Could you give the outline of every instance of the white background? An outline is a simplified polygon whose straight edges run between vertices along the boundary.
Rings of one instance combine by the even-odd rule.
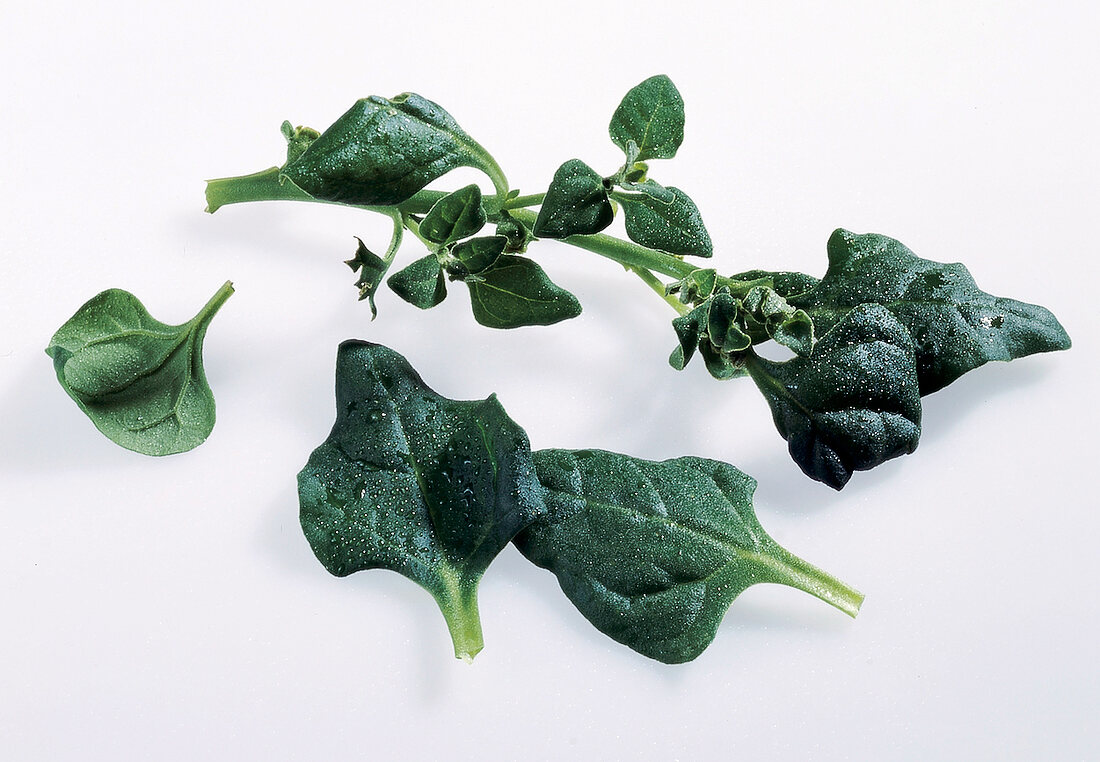
[[[763,3],[242,3],[194,1],[185,4],[9,2],[0,16],[0,179],[0,757],[13,760],[124,759],[1084,759],[1096,754],[1098,704],[1096,550],[1097,211],[1100,200],[1100,13],[1088,2]],[[583,317],[557,326],[502,332],[476,326],[460,285],[439,309],[422,314],[383,289],[373,324],[345,266],[357,235],[382,248],[389,222],[355,210],[279,202],[203,213],[203,181],[282,163],[281,120],[324,128],[360,96],[414,91],[439,102],[498,158],[516,188],[537,193],[564,159],[577,157],[610,174],[622,158],[605,134],[609,116],[627,88],[660,71],[674,79],[687,102],[687,140],[674,162],[654,162],[652,176],[694,196],[716,242],[715,264],[727,273],[752,267],[824,272],[826,238],[835,227],[894,235],[927,259],[966,262],[985,291],[1048,305],[1075,339],[1072,351],[983,367],[927,400],[919,452],[859,475],[839,494],[799,474],[751,382],[713,382],[700,366],[670,370],[671,311],[614,263],[550,242],[531,250],[552,276],[582,300]],[[695,663],[669,667],[638,656],[594,631],[562,596],[553,577],[508,548],[487,573],[480,592],[486,647],[471,667],[454,660],[443,620],[429,595],[391,572],[331,578],[314,559],[298,528],[295,474],[331,428],[334,349],[350,336],[386,343],[404,353],[436,390],[459,399],[497,394],[537,447],[600,447],[656,459],[692,454],[730,461],[757,478],[760,521],[784,546],[860,588],[868,598],[856,621],[793,589],[758,585],[734,603],[713,644]],[[120,449],[101,436],[59,388],[43,349],[56,329],[87,299],[108,286],[130,289],[164,322],[187,320],[227,278],[238,287],[207,334],[206,363],[219,417],[209,442],[187,454],[155,460]],[[421,255],[413,240],[401,260]]]

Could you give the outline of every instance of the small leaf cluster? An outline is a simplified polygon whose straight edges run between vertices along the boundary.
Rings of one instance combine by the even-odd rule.
[[[495,328],[513,328],[525,325],[548,325],[577,316],[582,309],[575,296],[554,284],[535,261],[520,255],[532,238],[530,231],[503,210],[497,213],[497,231],[492,235],[477,235],[489,221],[478,185],[469,185],[440,198],[417,225],[419,235],[430,247],[430,253],[390,277],[387,282],[391,289],[408,302],[422,309],[434,308],[447,296],[447,280],[463,282],[468,287],[474,316],[480,324]]]
[[[527,558],[557,575],[564,593],[599,630],[642,654],[671,664],[694,659],[710,644],[729,605],[747,586],[768,581],[802,589],[854,616],[863,596],[783,549],[759,525],[751,504],[756,482],[729,464],[693,457],[654,462],[598,450],[531,450],[525,431],[509,418],[495,395],[479,401],[455,401],[433,392],[399,353],[377,344],[348,340],[338,350],[336,369],[336,421],[328,438],[313,453],[298,478],[302,528],[319,561],[334,575],[343,576],[366,569],[385,568],[411,578],[434,596],[448,624],[457,658],[472,659],[484,646],[476,590],[492,559],[512,540]]]
[[[674,255],[713,256],[713,246],[698,209],[689,196],[678,188],[664,187],[649,177],[649,159],[673,159],[683,142],[685,119],[684,102],[678,90],[666,75],[657,75],[644,81],[629,91],[613,114],[609,127],[610,138],[624,151],[625,163],[612,175],[603,177],[578,158],[567,161],[556,171],[532,230],[537,237],[562,239],[577,235],[592,235],[606,229],[615,218],[615,201],[623,207],[627,236],[639,245]]]

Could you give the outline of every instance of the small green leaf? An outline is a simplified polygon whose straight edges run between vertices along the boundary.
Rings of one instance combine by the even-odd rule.
[[[670,357],[670,365],[677,370],[683,370],[693,356],[695,351],[699,346],[709,322],[709,313],[711,302],[709,299],[687,313],[676,318],[671,322],[679,340],[679,344]]]
[[[506,237],[507,243],[505,251],[509,253],[521,253],[525,252],[529,243],[536,239],[529,228],[520,221],[516,219],[504,209],[500,213],[500,218],[495,231],[496,235]]]
[[[336,422],[327,440],[314,451],[298,477],[302,528],[316,556],[330,573],[342,577],[364,569],[382,568],[396,571],[419,584],[434,596],[449,626],[457,658],[472,659],[483,646],[476,588],[487,567],[514,535],[544,510],[526,433],[508,417],[494,395],[483,401],[453,401],[431,391],[402,356],[380,345],[348,340],[338,350],[336,374]]]
[[[683,140],[685,118],[683,100],[678,90],[666,75],[657,75],[642,82],[627,93],[613,115],[609,127],[611,140],[624,151],[631,163],[655,158],[668,159],[674,157]],[[628,149],[631,140],[637,145],[637,154],[632,157]]]
[[[678,255],[689,255],[701,257],[711,257],[713,253],[712,242],[696,206],[686,194],[673,186],[667,189],[675,196],[671,203],[666,203],[652,195],[642,195],[632,198],[616,197],[623,202],[626,231],[629,237],[640,245]]]
[[[565,238],[575,235],[598,233],[610,225],[614,217],[614,211],[608,196],[608,189],[602,177],[582,161],[574,159],[564,163],[557,171],[543,201],[533,229],[534,234],[541,238]]]
[[[845,230],[836,230],[828,242],[829,267],[820,284],[790,301],[808,311],[820,333],[839,322],[852,307],[869,301],[886,306],[908,330],[914,343],[921,393],[926,395],[941,389],[965,373],[990,361],[1006,361],[1036,353],[1068,349],[1071,341],[1057,319],[1045,308],[981,292],[968,270],[962,264],[943,264],[916,257],[908,248],[892,238],[875,234],[857,235]]]
[[[742,313],[740,303],[727,293],[719,292],[711,300],[706,331],[709,341],[715,349],[723,353],[740,352],[749,348],[752,344],[752,338],[742,329],[741,322]]]
[[[421,309],[429,309],[441,303],[446,296],[446,279],[436,254],[430,254],[415,261],[389,278],[386,283],[396,294],[406,301]]]
[[[302,126],[294,127],[290,121],[284,121],[281,126],[281,131],[288,143],[286,164],[293,162],[302,154],[311,143],[319,137],[320,133],[313,129]]]
[[[511,255],[501,255],[493,268],[465,281],[469,288],[474,318],[482,325],[494,328],[512,328],[530,325],[548,325],[580,315],[581,307],[575,296],[553,283],[538,264],[527,258]]]
[[[355,284],[359,289],[359,300],[367,299],[372,313],[372,319],[377,316],[377,310],[374,299],[376,293],[390,264],[368,249],[362,240],[357,238],[358,246],[354,258],[345,262],[354,271],[358,271],[359,276]]]
[[[451,255],[456,264],[455,273],[458,277],[481,273],[494,265],[507,247],[508,241],[504,236],[490,236],[473,238],[455,245],[451,250]]]
[[[603,451],[543,450],[534,454],[538,477],[544,488],[548,512],[521,532],[513,542],[534,563],[555,573],[565,594],[593,625],[615,640],[648,657],[671,664],[694,660],[711,642],[731,602],[747,588],[756,583],[779,583],[803,590],[855,617],[863,595],[781,548],[760,526],[751,504],[756,482],[729,464],[693,457],[654,462]]]
[[[679,281],[673,283],[666,287],[666,294],[678,294],[681,302],[685,304],[689,304],[704,300],[711,296],[715,291],[717,284],[717,271],[713,269],[695,269]]]
[[[468,166],[483,170],[498,183],[499,169],[483,148],[472,139],[442,107],[416,94],[406,93],[390,99],[374,96],[360,100],[306,148],[304,152],[284,168],[282,175],[314,198],[354,205],[382,206],[400,204],[442,175],[460,166]]]
[[[228,281],[191,321],[174,327],[155,320],[136,297],[122,289],[108,289],[89,300],[55,333],[46,352],[52,357],[57,378],[64,389],[104,435],[122,447],[147,455],[162,456],[191,450],[205,440],[215,424],[215,403],[205,376],[202,360],[203,341],[212,318],[234,289]]]
[[[884,306],[865,304],[855,308],[818,341],[810,357],[799,357],[780,363],[750,356],[747,369],[771,407],[776,427],[789,444],[790,455],[808,476],[839,490],[849,481],[853,471],[870,469],[890,459],[915,451],[920,437],[921,404],[911,339],[905,328]]]
[[[447,195],[434,204],[419,226],[419,232],[424,238],[437,244],[444,245],[475,235],[486,223],[486,215],[482,205],[482,194],[478,185],[472,184]]]
[[[762,331],[770,338],[787,347],[800,356],[806,356],[811,353],[815,339],[814,324],[806,312],[793,306],[773,289],[761,286],[757,286],[748,291],[742,301],[748,333],[755,333],[754,329]]]

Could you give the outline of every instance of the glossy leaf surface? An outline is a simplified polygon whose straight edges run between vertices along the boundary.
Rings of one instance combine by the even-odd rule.
[[[1006,361],[1035,353],[1067,349],[1071,345],[1068,335],[1055,317],[1043,307],[991,295],[980,290],[968,270],[962,264],[943,264],[920,258],[899,242],[879,234],[858,235],[844,230],[835,231],[828,242],[829,267],[819,285],[790,301],[809,312],[820,334],[839,322],[852,307],[869,301],[886,306],[908,330],[914,343],[921,394],[928,394],[943,388],[961,375],[992,360]]]
[[[685,119],[683,99],[675,86],[666,75],[657,75],[642,82],[627,93],[614,113],[609,126],[609,133],[613,142],[623,150],[631,163],[655,158],[666,159],[674,157],[683,140]],[[636,153],[630,146],[631,141],[636,145]]]
[[[350,340],[339,348],[336,372],[336,422],[327,440],[313,452],[298,478],[302,528],[317,558],[333,575],[344,576],[361,570],[379,568],[395,571],[418,583],[436,598],[451,631],[456,657],[470,659],[483,647],[476,589],[485,569],[512,537],[544,508],[525,432],[508,417],[494,396],[482,401],[453,401],[433,392],[401,356],[386,347]]]
[[[429,309],[441,303],[446,296],[446,279],[439,261],[435,254],[430,254],[413,262],[387,279],[387,284],[399,297],[421,309]]]
[[[193,320],[181,325],[168,325],[154,319],[135,296],[118,288],[104,291],[87,302],[55,333],[46,352],[52,357],[57,377],[62,386],[104,435],[123,447],[147,455],[162,456],[190,450],[204,442],[215,424],[215,403],[206,378],[202,360],[203,341],[212,318],[234,289],[227,282]]]
[[[670,204],[650,195],[642,195],[629,199],[622,199],[627,235],[636,243],[673,254],[703,257],[712,257],[713,246],[698,209],[692,200],[678,188],[668,187],[674,197]]]
[[[528,258],[512,255],[501,255],[493,267],[474,278],[467,279],[474,318],[482,325],[494,328],[512,328],[531,325],[548,325],[578,316],[582,308],[574,295],[554,284],[538,264]]]
[[[808,476],[840,490],[856,470],[866,470],[916,449],[920,434],[921,406],[912,346],[907,329],[882,305],[865,304],[855,308],[818,341],[810,357],[798,357],[782,363],[753,357],[746,367],[772,409],[773,418],[779,432],[788,442],[791,456]]]
[[[282,174],[298,187],[315,198],[348,204],[381,206],[401,203],[447,172],[461,166],[475,167],[493,176],[493,165],[482,147],[475,142],[441,106],[416,94],[406,93],[390,99],[374,96],[360,100],[308,146],[297,159],[285,166]]]
[[[564,163],[556,172],[542,204],[533,229],[534,235],[544,238],[566,238],[573,235],[597,234],[610,225],[614,217],[614,211],[608,196],[608,190],[602,177],[582,161],[574,159]]]
[[[452,243],[476,234],[486,223],[486,215],[482,206],[482,194],[479,186],[471,184],[447,195],[434,204],[419,226],[419,233],[428,240],[441,245]]]
[[[526,558],[555,573],[565,594],[591,623],[610,637],[651,658],[672,664],[693,660],[711,643],[730,603],[750,585],[767,582],[789,585],[810,593],[855,616],[863,596],[781,548],[762,529],[751,505],[756,482],[729,464],[689,456],[657,463],[604,451],[545,450],[534,453],[538,477],[546,491],[547,514],[519,534],[514,541]]]

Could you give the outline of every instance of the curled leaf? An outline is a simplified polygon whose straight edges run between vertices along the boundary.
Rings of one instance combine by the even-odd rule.
[[[839,490],[847,483],[854,471],[870,469],[888,460],[915,451],[920,437],[921,404],[912,344],[907,331],[884,306],[867,303],[855,308],[818,341],[810,357],[797,357],[781,363],[750,356],[746,367],[771,407],[776,428],[788,442],[791,456],[808,476]]]
[[[202,360],[203,342],[211,320],[234,289],[228,281],[193,319],[182,325],[168,325],[155,320],[136,297],[122,289],[108,289],[89,300],[55,333],[46,352],[52,357],[57,378],[64,389],[104,435],[122,447],[147,455],[161,456],[187,451],[204,442],[215,424],[215,403],[206,378]]]

